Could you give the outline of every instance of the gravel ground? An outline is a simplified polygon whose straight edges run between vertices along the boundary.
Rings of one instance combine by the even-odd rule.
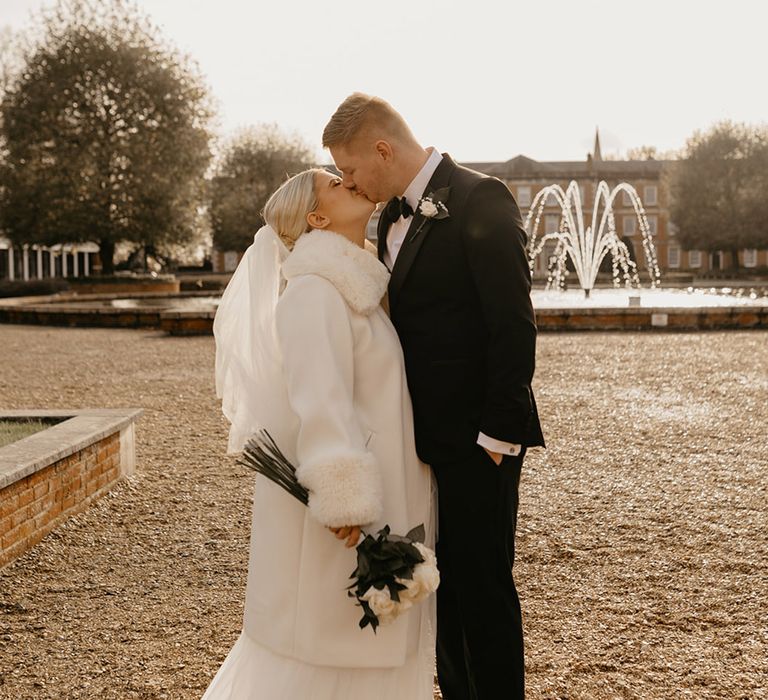
[[[522,480],[516,575],[525,613],[529,698],[751,698],[768,698],[768,517],[766,507],[768,396],[768,335],[764,331],[696,334],[580,334],[540,336],[536,388],[549,448],[529,455]],[[198,700],[240,630],[246,572],[252,477],[224,456],[226,428],[213,392],[213,338],[173,338],[155,332],[10,326],[0,326],[0,404],[3,408],[144,407],[145,415],[138,423],[139,472],[0,572],[0,697],[4,700],[91,698]]]

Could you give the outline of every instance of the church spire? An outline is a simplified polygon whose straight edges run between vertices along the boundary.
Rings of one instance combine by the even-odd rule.
[[[599,129],[596,127],[595,139],[592,159],[595,161],[602,161],[601,149],[599,135]]]

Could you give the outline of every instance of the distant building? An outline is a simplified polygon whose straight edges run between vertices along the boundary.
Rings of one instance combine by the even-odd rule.
[[[94,269],[99,263],[98,247],[95,243],[59,244],[50,247],[34,245],[15,246],[7,239],[0,235],[0,280],[21,280],[42,279],[54,277],[81,277],[91,275]]]
[[[731,255],[726,251],[710,252],[684,249],[678,241],[674,224],[669,217],[669,195],[664,175],[671,162],[666,160],[606,160],[602,157],[599,134],[596,133],[593,151],[584,161],[536,161],[521,155],[502,163],[495,162],[463,163],[469,168],[497,177],[505,182],[515,197],[524,218],[538,191],[549,185],[558,184],[565,188],[571,180],[575,180],[580,188],[585,217],[585,226],[590,224],[597,184],[604,179],[611,188],[624,181],[633,186],[642,200],[656,248],[661,272],[678,271],[696,274],[725,269],[732,266]],[[645,264],[640,231],[631,201],[623,194],[613,203],[617,234],[632,249],[640,270],[644,269]],[[739,264],[746,268],[768,266],[768,250],[745,249],[739,252]],[[545,206],[539,229],[540,233],[557,232],[560,222],[560,208],[554,202]],[[535,272],[542,272],[546,269],[547,249],[536,262]]]

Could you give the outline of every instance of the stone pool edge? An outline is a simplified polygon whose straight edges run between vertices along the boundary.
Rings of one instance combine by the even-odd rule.
[[[624,330],[629,331],[685,331],[741,329],[768,329],[768,305],[735,305],[731,306],[670,307],[626,307],[540,308],[536,310],[537,327],[543,332]],[[175,336],[211,335],[215,311],[170,309],[86,309],[69,306],[64,302],[53,304],[21,304],[4,306],[0,302],[0,323],[85,327],[136,328],[160,330]]]

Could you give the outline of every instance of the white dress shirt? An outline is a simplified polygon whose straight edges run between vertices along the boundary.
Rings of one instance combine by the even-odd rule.
[[[425,164],[406,189],[403,196],[414,211],[417,210],[419,201],[423,195],[436,169],[442,160],[442,155],[432,146],[427,149],[430,154]],[[391,271],[406,235],[413,217],[400,218],[390,226],[387,236],[387,244],[384,258],[384,262]]]
[[[438,150],[433,147],[428,147],[429,157],[421,169],[408,186],[402,196],[415,212],[422,197],[435,171],[442,160],[442,156]],[[388,268],[392,270],[411,223],[413,216],[400,218],[390,225],[387,235],[386,248],[384,255],[384,262]],[[515,456],[521,453],[521,445],[504,442],[488,436],[480,432],[477,439],[477,444],[486,449],[496,453]]]

